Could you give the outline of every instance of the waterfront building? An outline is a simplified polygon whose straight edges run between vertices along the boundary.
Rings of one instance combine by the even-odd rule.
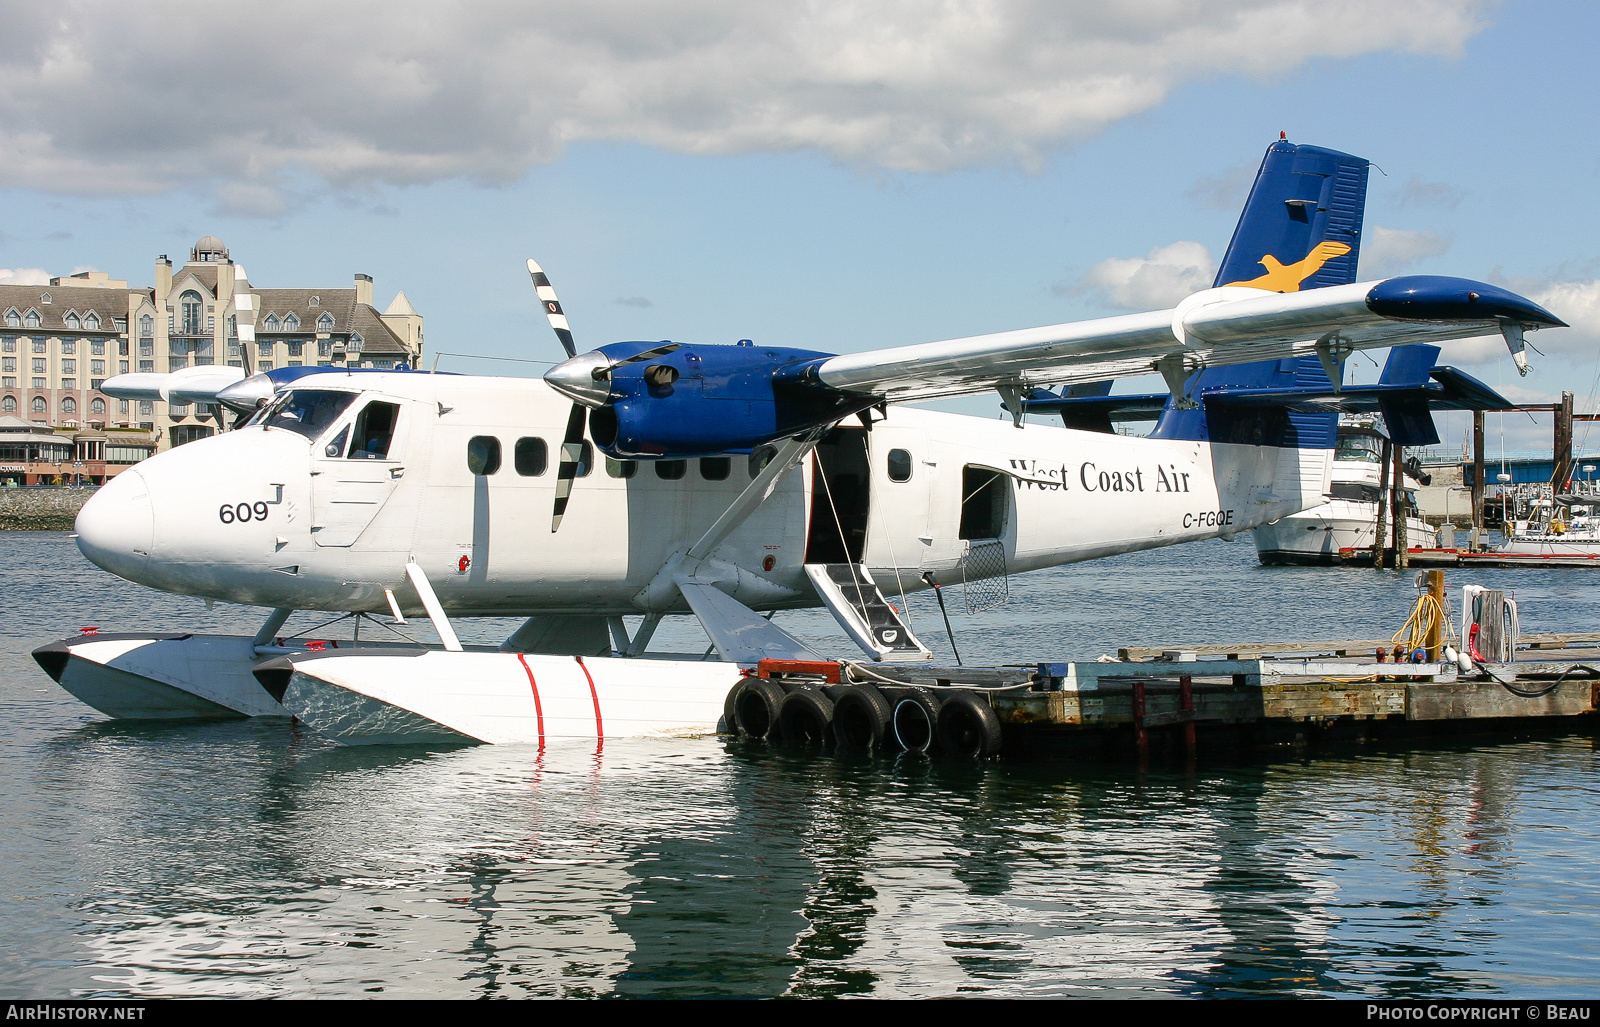
[[[161,450],[216,433],[227,415],[215,407],[113,399],[98,391],[106,378],[127,372],[168,372],[189,366],[224,363],[252,372],[286,366],[371,367],[416,366],[423,348],[423,320],[401,292],[382,314],[373,307],[373,279],[358,273],[348,288],[255,288],[216,236],[198,239],[187,262],[176,269],[165,254],[156,260],[154,286],[138,289],[97,270],[51,279],[49,285],[0,285],[0,413],[69,440],[87,432],[83,453],[98,453],[96,438],[122,433],[141,437],[126,450],[149,444]],[[99,480],[122,465],[108,461],[69,461],[105,465]],[[38,453],[57,453],[58,443],[29,442],[16,445],[47,446]],[[0,472],[36,479],[43,471]],[[7,468],[29,461],[0,460]]]
[[[57,429],[20,418],[12,414],[2,414],[0,418],[0,487],[52,485],[98,485],[154,453],[157,444],[154,433],[135,428],[117,428]]]

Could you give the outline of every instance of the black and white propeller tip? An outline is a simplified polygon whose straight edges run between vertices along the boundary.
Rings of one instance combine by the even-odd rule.
[[[556,293],[546,274],[537,262],[530,258],[526,262],[527,269],[539,299],[551,326],[569,357],[575,356],[577,352],[569,324]]]

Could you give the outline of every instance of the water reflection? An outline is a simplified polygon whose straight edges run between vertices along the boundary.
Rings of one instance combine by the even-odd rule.
[[[325,995],[371,993],[406,996],[1103,994],[1108,988],[1195,995],[1366,993],[1396,995],[1495,990],[1484,961],[1506,941],[1484,922],[1513,883],[1504,845],[1529,787],[1518,765],[1593,756],[1587,743],[1537,742],[1523,749],[1433,753],[1130,778],[1064,764],[968,765],[822,758],[718,741],[611,743],[601,755],[580,749],[343,750],[243,723],[163,730],[160,755],[139,730],[90,726],[60,735],[39,761],[64,809],[38,826],[66,843],[59,853],[77,953],[67,960],[92,978],[84,992],[189,995]]]

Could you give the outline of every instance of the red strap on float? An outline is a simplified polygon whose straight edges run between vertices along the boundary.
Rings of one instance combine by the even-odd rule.
[[[517,657],[527,675],[535,704],[540,746],[543,748],[545,741],[545,730],[542,712],[542,706],[537,686],[533,672],[527,663],[523,654],[517,653]]]
[[[596,724],[597,739],[603,743],[603,728],[600,705],[594,681],[581,656],[574,658],[587,679],[593,701]]]

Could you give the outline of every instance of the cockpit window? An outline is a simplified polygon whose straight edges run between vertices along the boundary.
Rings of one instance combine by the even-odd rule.
[[[270,408],[264,422],[265,426],[284,428],[312,438],[316,437],[332,424],[355,399],[355,394],[346,392],[315,390],[294,390],[289,392]]]
[[[352,459],[387,459],[395,428],[399,408],[397,404],[375,401],[368,404],[356,418],[354,439],[348,456]]]

